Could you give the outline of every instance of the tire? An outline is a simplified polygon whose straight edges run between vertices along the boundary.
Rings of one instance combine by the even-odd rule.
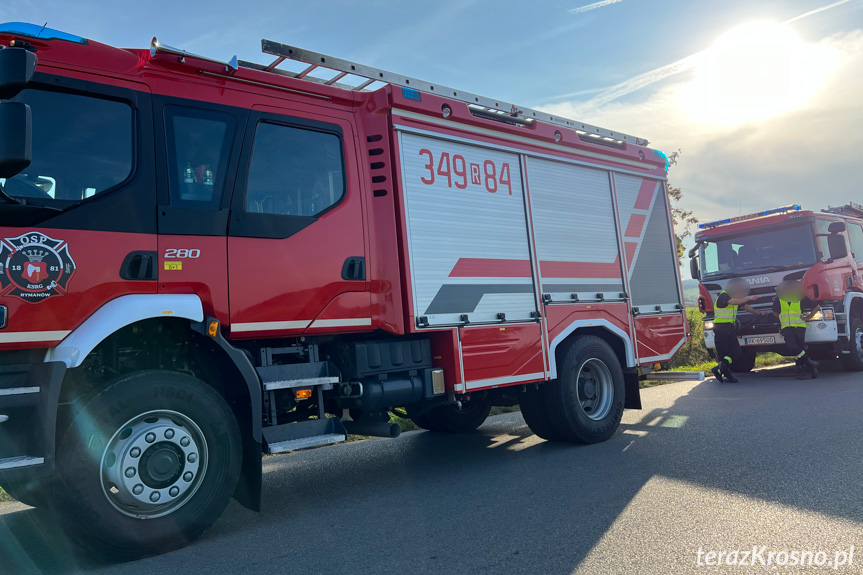
[[[560,441],[564,439],[555,429],[550,420],[550,416],[546,407],[545,390],[545,384],[537,388],[530,388],[519,396],[519,402],[523,418],[530,429],[534,434],[543,439],[550,441]]]
[[[75,410],[70,425],[58,445],[57,476],[53,505],[71,538],[89,550],[112,559],[127,560],[161,553],[183,547],[198,537],[217,520],[229,502],[239,479],[242,457],[241,435],[232,411],[221,396],[202,381],[186,375],[165,371],[143,371],[121,377],[99,391]]]
[[[449,405],[444,405],[430,410],[418,418],[424,425],[414,420],[421,427],[430,431],[452,433],[465,433],[475,431],[487,418],[491,409],[491,404],[485,401],[465,401],[461,410]]]
[[[858,372],[863,370],[863,319],[858,316],[853,316],[850,321],[849,331],[850,335],[848,346],[849,354],[844,353],[839,355],[843,368],[847,371]]]
[[[757,354],[756,349],[744,347],[741,350],[741,357],[731,365],[732,371],[739,373],[751,372],[755,366]]]
[[[46,508],[50,505],[51,486],[50,482],[45,479],[38,479],[25,482],[7,482],[0,485],[12,498],[26,505],[36,508]]]
[[[604,340],[595,336],[582,336],[575,340],[566,352],[558,372],[559,376],[556,381],[546,384],[546,405],[553,427],[564,440],[575,443],[593,444],[608,440],[617,430],[624,410],[625,394],[624,375],[616,354]]]

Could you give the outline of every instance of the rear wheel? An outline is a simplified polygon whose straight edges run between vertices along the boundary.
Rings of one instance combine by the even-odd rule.
[[[625,390],[624,375],[617,356],[606,341],[596,336],[584,336],[576,339],[566,353],[556,381],[547,384],[546,405],[554,428],[564,440],[579,443],[597,443],[609,439],[618,428],[624,410]]]
[[[463,401],[461,410],[447,404],[433,409],[423,414],[414,420],[420,427],[432,431],[454,433],[462,433],[474,431],[487,419],[491,409],[491,405],[488,401],[477,400]]]
[[[755,366],[757,354],[756,349],[749,347],[742,347],[740,358],[731,365],[732,370],[739,373],[750,372]]]
[[[530,388],[519,396],[519,402],[522,415],[526,423],[533,433],[543,439],[550,441],[561,441],[563,438],[555,429],[550,420],[550,416],[546,407],[545,392],[545,385],[538,388]]]
[[[67,526],[70,536],[92,551],[117,559],[128,559],[160,553],[182,547],[200,536],[220,515],[229,501],[239,478],[242,456],[241,436],[233,413],[220,395],[202,381],[185,375],[162,371],[147,371],[124,376],[100,391],[77,410],[58,447],[58,467],[54,506]]]
[[[844,369],[848,371],[863,371],[863,319],[858,316],[853,316],[850,321],[849,330],[850,336],[847,349],[851,353],[845,354],[841,354],[840,358]]]

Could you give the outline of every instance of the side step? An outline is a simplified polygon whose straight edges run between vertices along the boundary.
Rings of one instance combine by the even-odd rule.
[[[16,456],[3,459],[0,459],[0,470],[6,470],[10,469],[40,465],[44,463],[44,458],[42,457]]]
[[[325,418],[263,428],[264,446],[264,453],[273,454],[342,442],[346,440],[347,433],[340,420],[333,418]]]

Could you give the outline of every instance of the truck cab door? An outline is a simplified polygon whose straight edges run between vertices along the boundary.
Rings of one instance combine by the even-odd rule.
[[[230,327],[233,337],[270,337],[329,332],[366,331],[371,329],[370,296],[366,279],[366,242],[354,134],[349,114],[324,116],[272,108],[256,108],[252,113],[247,129],[232,202],[228,242],[228,271],[231,306]]]

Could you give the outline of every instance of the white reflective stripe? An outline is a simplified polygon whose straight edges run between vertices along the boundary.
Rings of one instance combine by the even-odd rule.
[[[545,372],[536,372],[538,373],[533,373],[514,376],[509,376],[477,380],[467,382],[467,389],[475,389],[481,387],[497,386],[523,382],[536,381],[545,379]]]
[[[549,358],[551,369],[551,379],[557,378],[556,348],[561,343],[572,333],[577,329],[583,327],[601,327],[606,329],[620,338],[623,342],[625,348],[626,362],[626,367],[631,367],[635,366],[635,357],[632,342],[628,334],[608,321],[603,319],[594,319],[590,320],[578,320],[573,322],[553,339],[549,347]]]
[[[36,393],[40,393],[40,387],[18,387],[16,388],[12,388],[0,389],[0,396],[18,395],[22,395]]]
[[[310,325],[310,320],[301,320],[299,321],[283,321],[261,322],[233,323],[228,326],[233,333],[259,331],[291,330],[294,329],[304,329]]]
[[[328,319],[316,320],[311,324],[310,328],[348,327],[369,326],[372,324],[371,318],[348,318],[346,319]]]
[[[62,340],[72,332],[71,331],[46,331],[24,332],[20,332],[0,333],[0,343],[17,343],[40,342],[45,342],[58,341]]]

